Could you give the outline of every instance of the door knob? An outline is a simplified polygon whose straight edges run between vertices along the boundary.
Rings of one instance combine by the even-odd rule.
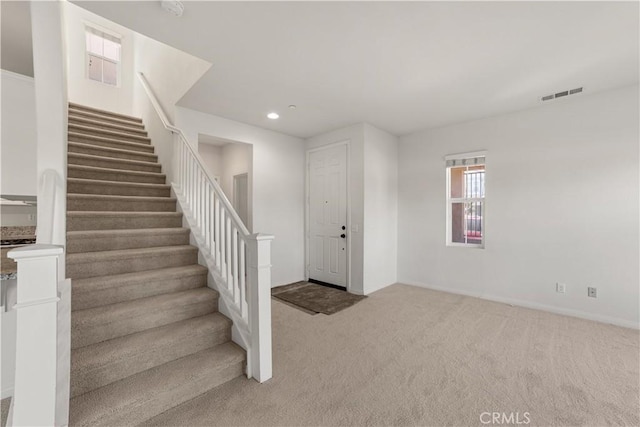
[[[341,234],[340,237],[344,239],[345,237],[346,239],[346,234],[342,233],[344,234]]]
[[[341,228],[342,230],[346,230],[346,226],[343,225]]]

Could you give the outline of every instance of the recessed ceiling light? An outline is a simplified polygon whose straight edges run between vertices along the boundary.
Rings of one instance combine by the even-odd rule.
[[[293,105],[289,105],[288,108],[291,109],[296,109],[297,107],[298,106],[291,104]]]
[[[267,117],[270,119],[274,120],[279,118],[280,117],[279,114],[275,113],[276,112],[272,112],[268,114],[267,113]]]

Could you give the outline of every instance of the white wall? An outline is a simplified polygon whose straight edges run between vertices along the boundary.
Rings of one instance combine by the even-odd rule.
[[[399,240],[398,267],[399,281],[629,326],[638,327],[639,302],[639,130],[638,86],[633,86],[607,92],[559,100],[539,108],[418,133],[402,138],[399,153]],[[445,246],[445,155],[487,149],[486,208],[486,249],[473,249]],[[567,294],[555,293],[555,282],[567,283]],[[587,286],[598,287],[597,299],[587,298]]]
[[[252,201],[253,199],[252,191],[253,173],[252,167],[253,161],[252,145],[241,143],[227,143],[221,146],[212,145],[205,142],[198,142],[198,151],[203,160],[208,172],[212,177],[219,176],[219,183],[223,191],[231,203],[235,206],[234,193],[234,176],[247,173],[248,194],[247,217],[247,221],[245,225],[251,233],[253,229]]]
[[[397,276],[397,156],[398,138],[369,124],[362,123],[307,139],[307,149],[312,149],[345,141],[349,141],[349,204],[351,229],[348,235],[351,243],[350,262],[350,283],[348,291],[359,294],[368,294],[396,282]]]
[[[348,141],[349,147],[349,206],[351,230],[347,233],[350,240],[349,284],[348,289],[351,293],[365,294],[363,266],[364,268],[364,240],[363,236],[364,228],[364,151],[365,139],[364,124],[358,124],[306,139],[306,149],[312,149],[341,142]]]
[[[128,29],[90,12],[69,2],[64,2],[67,51],[68,93],[69,101],[93,107],[121,113],[131,115],[134,77],[133,73],[134,57],[134,33]],[[86,77],[86,46],[85,29],[86,25],[94,26],[98,29],[104,29],[121,36],[121,65],[119,86],[113,86],[90,80]]]
[[[253,196],[252,192],[253,176],[252,166],[253,160],[252,146],[248,144],[238,143],[231,143],[222,147],[224,168],[221,179],[223,191],[235,207],[236,202],[234,199],[234,176],[247,173],[248,196],[247,215],[247,224],[245,224],[251,233],[253,229],[253,220],[252,207]]]
[[[272,245],[272,285],[277,286],[303,280],[304,250],[303,226],[304,216],[304,140],[215,116],[176,106],[176,125],[184,131],[189,141],[195,145],[198,140],[198,134],[204,134],[217,138],[251,144],[253,148],[253,232],[276,235]]]
[[[133,33],[133,47],[134,51],[133,66],[135,73],[142,72],[152,88],[166,114],[171,121],[175,121],[175,105],[180,99],[202,76],[211,66],[211,63],[169,46],[138,33]],[[142,102],[140,96],[147,97],[134,89],[133,97],[134,113],[138,112],[138,105]]]
[[[35,196],[37,192],[37,165],[36,160],[37,142],[34,79],[2,70],[1,77],[1,140],[0,151],[1,157],[0,194],[7,195],[22,195]]]
[[[364,258],[364,282],[364,290],[367,294],[396,282],[397,278],[398,176],[398,138],[370,125],[366,124],[364,128],[365,135],[364,154]]]
[[[223,165],[224,163],[222,157],[223,153],[222,150],[222,146],[204,143],[199,141],[198,146],[198,152],[201,157],[208,172],[211,177],[217,177],[221,179],[223,171]]]

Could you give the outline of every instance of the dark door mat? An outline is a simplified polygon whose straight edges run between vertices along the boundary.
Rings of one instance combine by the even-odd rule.
[[[295,306],[306,312],[321,313],[330,315],[345,309],[355,304],[365,298],[365,296],[351,294],[345,291],[332,288],[307,282],[300,282],[272,289],[272,296],[291,305]]]

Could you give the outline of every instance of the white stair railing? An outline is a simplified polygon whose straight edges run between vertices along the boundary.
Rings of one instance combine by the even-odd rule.
[[[188,222],[209,268],[225,308],[224,312],[234,323],[235,341],[247,350],[247,376],[263,382],[272,377],[271,309],[271,280],[270,247],[273,235],[250,234],[218,183],[208,174],[201,158],[180,129],[171,124],[143,74],[138,72],[138,77],[152,105],[165,128],[174,134],[173,159],[170,180]]]

